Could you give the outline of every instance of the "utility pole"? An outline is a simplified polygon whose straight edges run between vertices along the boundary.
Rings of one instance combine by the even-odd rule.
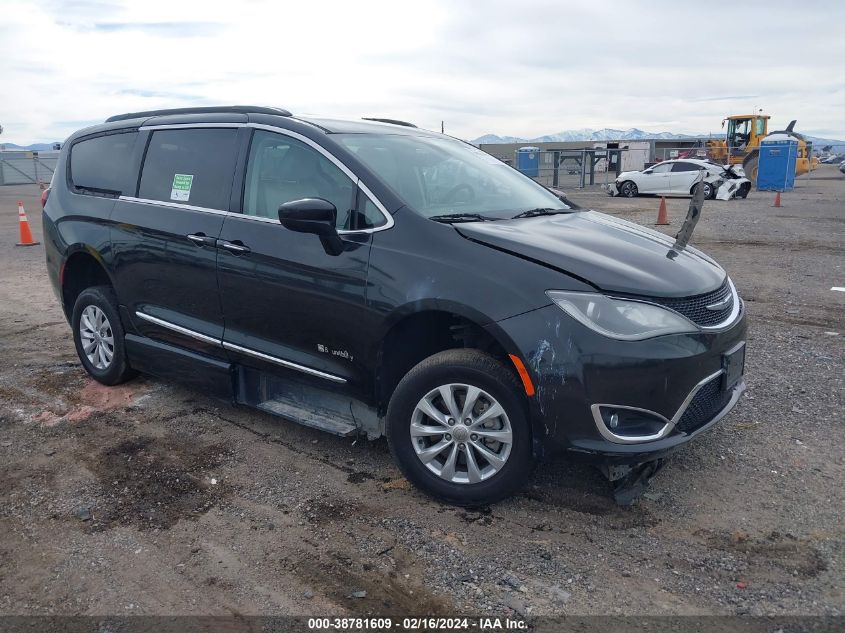
[[[441,134],[445,133],[444,132],[444,122],[445,121],[441,120]]]

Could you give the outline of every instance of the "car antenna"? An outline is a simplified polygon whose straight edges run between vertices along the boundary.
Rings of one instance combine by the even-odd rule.
[[[699,220],[704,203],[704,188],[703,183],[705,171],[701,171],[694,187],[694,193],[691,199],[688,211],[687,216],[681,228],[676,236],[676,240],[672,247],[667,254],[668,259],[673,259],[686,247]]]

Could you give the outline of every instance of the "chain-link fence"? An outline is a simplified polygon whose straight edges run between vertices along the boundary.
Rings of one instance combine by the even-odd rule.
[[[545,186],[567,189],[580,188],[612,182],[622,170],[622,156],[626,149],[585,148],[568,150],[533,150],[521,149],[509,154],[490,152],[494,156]]]
[[[569,189],[605,184],[614,180],[621,170],[623,149],[586,149],[534,151],[516,150],[514,159],[517,169],[545,186]]]
[[[666,160],[679,159],[693,159],[708,160],[720,164],[725,164],[729,162],[729,156],[735,160],[746,156],[749,152],[747,146],[730,146],[729,148],[722,144],[714,144],[709,146],[702,144],[698,146],[676,147],[659,147],[655,148],[654,161],[659,162]]]
[[[48,183],[51,179],[58,160],[59,152],[0,152],[0,186],[5,185],[33,184]]]

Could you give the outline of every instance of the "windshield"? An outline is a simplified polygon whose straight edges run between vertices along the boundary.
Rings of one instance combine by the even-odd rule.
[[[372,170],[403,199],[408,206],[426,217],[432,217],[453,214],[478,214],[483,219],[509,218],[518,213],[536,209],[567,210],[571,208],[549,191],[497,159],[471,145],[449,138],[404,135],[360,134],[339,134],[334,137]]]

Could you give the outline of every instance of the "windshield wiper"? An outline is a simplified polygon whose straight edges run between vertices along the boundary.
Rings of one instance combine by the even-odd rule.
[[[569,213],[571,210],[564,209],[542,208],[535,208],[519,213],[511,218],[512,219],[524,218],[565,213]]]
[[[493,218],[481,215],[477,213],[455,213],[453,214],[446,214],[431,216],[429,219],[439,222],[448,223],[478,221],[490,221],[500,219],[498,218]]]

